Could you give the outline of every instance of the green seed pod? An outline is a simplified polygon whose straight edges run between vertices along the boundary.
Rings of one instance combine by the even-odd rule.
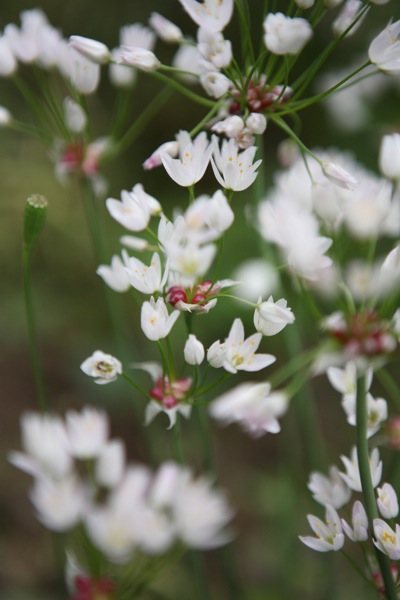
[[[48,203],[45,197],[38,194],[34,194],[28,198],[26,202],[24,216],[23,242],[24,246],[27,250],[31,249],[38,239],[45,222],[47,211],[47,207]]]

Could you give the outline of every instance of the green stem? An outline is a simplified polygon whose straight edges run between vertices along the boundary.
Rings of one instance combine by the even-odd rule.
[[[27,319],[29,344],[30,354],[37,396],[41,410],[44,412],[47,410],[47,404],[43,374],[40,362],[36,332],[30,275],[30,250],[27,248],[23,248],[22,257],[22,268],[24,295],[24,300]]]
[[[133,387],[147,398],[152,399],[148,392],[147,392],[140,386],[129,376],[124,372],[122,372],[122,377]]]
[[[376,587],[374,583],[367,577],[366,576],[363,571],[360,567],[350,555],[348,555],[343,549],[339,551],[341,552],[341,553],[351,565],[360,576],[365,581],[376,590]]]
[[[400,412],[400,403],[399,388],[398,383],[394,380],[392,376],[388,371],[382,368],[374,371],[377,377],[392,401],[398,411]]]
[[[371,476],[367,431],[367,412],[366,391],[365,376],[361,375],[357,381],[356,410],[356,428],[357,450],[358,463],[364,503],[371,532],[373,532],[373,520],[379,517]],[[389,600],[397,600],[397,595],[390,567],[390,563],[387,557],[377,548],[375,548],[376,557],[380,568],[385,588],[386,596]]]
[[[149,73],[149,74],[163,82],[191,100],[201,105],[209,107],[214,107],[215,102],[203,97],[188,89],[182,84],[158,71],[153,71]]]

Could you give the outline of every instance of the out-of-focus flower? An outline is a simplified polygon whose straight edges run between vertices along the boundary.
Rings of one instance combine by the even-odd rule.
[[[311,473],[309,478],[308,487],[316,501],[325,506],[329,505],[336,509],[338,509],[345,505],[349,500],[351,496],[351,490],[341,478],[339,475],[339,469],[335,466],[331,466],[329,470],[329,476],[323,475],[322,473],[316,472]]]
[[[165,151],[160,153],[161,160],[169,176],[179,185],[185,187],[189,187],[196,183],[202,178],[207,167],[212,153],[212,148],[208,141],[206,133],[202,132],[192,141],[188,132],[184,131],[180,131],[177,137],[179,145],[179,158],[174,159]]]
[[[396,180],[400,179],[400,133],[394,133],[394,134],[383,136],[381,143],[379,157],[379,166],[381,171],[384,176],[390,179]],[[400,56],[399,61],[400,63]]]
[[[357,18],[363,6],[362,0],[346,0],[346,2],[337,18],[335,20],[332,25],[333,34],[337,37],[341,36],[350,26]],[[346,37],[347,37],[355,33],[361,24],[362,18],[347,32]]]
[[[150,51],[143,48],[131,46],[121,46],[120,56],[118,60],[119,63],[127,64],[146,72],[150,72],[156,70],[162,65],[153,52]]]
[[[327,372],[327,376],[332,386],[340,393],[344,395],[356,395],[357,385],[357,367],[355,361],[348,361],[343,369],[336,367],[328,367]],[[366,392],[370,389],[373,377],[373,368],[367,368],[365,375],[365,380]]]
[[[88,95],[94,93],[98,86],[100,79],[100,65],[93,62],[82,55],[78,52],[71,48],[70,50],[69,69],[69,76],[71,83],[76,90],[84,95]]]
[[[375,539],[373,541],[376,547],[385,554],[392,560],[400,560],[400,525],[397,523],[395,532],[386,522],[381,519],[374,519],[373,523]]]
[[[98,379],[95,379],[95,383],[101,384],[105,384],[116,380],[118,375],[122,373],[122,363],[116,358],[99,350],[94,352],[92,356],[86,359],[81,365],[81,369],[85,374]]]
[[[90,407],[86,407],[79,413],[75,411],[68,411],[66,415],[66,428],[71,455],[80,459],[90,459],[98,456],[106,445],[108,434],[109,425],[107,416],[105,412]]]
[[[176,25],[172,22],[160,14],[156,12],[152,12],[149,21],[150,26],[152,27],[160,39],[167,43],[177,43],[183,39],[183,35],[181,29]]]
[[[383,71],[390,73],[395,73],[400,71],[400,42],[399,38],[400,30],[400,20],[390,24],[371,42],[369,49],[369,58],[373,64]]]
[[[341,459],[346,469],[346,473],[340,472],[340,475],[351,490],[361,492],[362,490],[358,461],[357,450],[354,445],[351,452],[351,459],[343,455]],[[370,468],[372,484],[374,488],[379,484],[382,474],[382,461],[379,460],[379,450],[375,447],[370,454]]]
[[[71,132],[76,133],[80,133],[84,130],[86,126],[87,120],[86,114],[82,107],[70,97],[66,97],[63,104],[64,110],[64,117],[65,123],[67,127]]]
[[[296,3],[298,7],[304,10],[305,9],[307,9],[313,6],[315,1],[316,0],[295,0]]]
[[[272,52],[279,55],[292,54],[298,54],[313,35],[312,28],[307,20],[300,18],[293,18],[287,17],[282,13],[269,13],[264,21],[264,32],[265,30],[264,40],[266,47]]]
[[[110,52],[107,46],[101,42],[88,38],[76,35],[72,35],[69,39],[69,43],[72,48],[93,62],[100,64],[105,64],[109,62],[111,58]]]
[[[345,539],[342,529],[341,521],[339,516],[333,507],[327,505],[325,522],[312,515],[308,515],[307,519],[312,529],[317,537],[305,536],[299,536],[299,539],[306,545],[312,549],[320,552],[337,551],[343,547]]]
[[[283,298],[275,302],[274,301],[271,295],[268,300],[263,303],[259,297],[253,319],[256,330],[264,335],[269,336],[275,335],[284,329],[285,325],[294,323],[295,317],[291,310],[287,305],[287,301]]]
[[[235,319],[228,336],[223,344],[218,341],[214,342],[207,352],[207,359],[214,368],[222,367],[229,372],[236,373],[240,370],[249,371],[249,372],[258,371],[272,364],[276,360],[275,356],[268,354],[255,354],[263,336],[259,333],[255,334],[244,340],[244,327],[240,318]]]
[[[83,516],[86,505],[86,500],[85,493],[80,483],[74,476],[71,476],[57,481],[41,477],[35,480],[34,486],[30,494],[31,501],[37,513],[37,517],[41,523],[51,530],[59,532],[66,531],[77,525]]]
[[[223,30],[229,22],[232,16],[233,10],[234,0],[207,0],[201,3],[195,0],[179,0],[184,9],[198,26],[212,32],[219,32]]]
[[[191,365],[200,365],[204,359],[205,355],[204,345],[197,339],[195,335],[190,334],[185,344],[184,351],[184,357],[186,362]]]
[[[0,127],[5,127],[9,126],[12,122],[13,119],[11,113],[6,107],[2,106],[0,106]]]
[[[17,60],[12,52],[5,36],[0,36],[0,77],[8,77],[14,74],[17,68]]]
[[[72,468],[72,458],[70,453],[68,440],[64,424],[59,417],[48,414],[38,414],[29,412],[22,415],[21,422],[22,446],[26,454],[12,452],[8,457],[11,463],[18,468],[36,477],[43,475],[55,478],[62,478],[68,475]]]
[[[212,126],[211,130],[219,134],[223,134],[230,138],[236,138],[238,134],[242,131],[245,125],[243,119],[237,115],[233,115],[221,121],[219,121]]]
[[[176,310],[169,315],[163,298],[159,298],[156,302],[152,296],[149,302],[144,302],[141,311],[141,326],[143,331],[148,339],[155,341],[165,338],[170,332],[173,326],[180,315],[180,311]]]
[[[398,499],[395,491],[389,483],[385,483],[381,488],[377,488],[378,497],[377,500],[377,504],[379,511],[381,515],[384,519],[391,519],[397,517],[399,512],[399,508]]]
[[[278,286],[278,278],[275,270],[272,264],[268,263],[263,259],[251,259],[240,263],[233,273],[233,278],[239,282],[236,293],[240,297],[250,301],[255,302],[257,298],[270,294],[275,291]]]
[[[260,383],[246,382],[239,385],[218,397],[211,403],[209,411],[211,416],[225,425],[236,422],[241,424],[244,430],[254,437],[259,437],[267,432],[276,433],[280,432],[280,425],[277,419],[282,416],[286,412],[288,405],[288,397],[283,391],[275,391],[271,392],[271,385],[268,383]]]
[[[130,283],[137,290],[145,294],[153,294],[162,290],[167,280],[168,274],[168,264],[167,264],[163,275],[162,273],[160,257],[158,253],[154,253],[152,257],[150,265],[148,266],[138,259],[134,257],[128,257],[126,253],[124,256],[127,276]]]
[[[125,450],[122,441],[117,439],[106,442],[101,449],[97,457],[95,468],[95,472],[96,480],[100,485],[108,488],[112,488],[119,484],[122,479],[125,467]]]
[[[118,255],[113,255],[111,262],[111,266],[105,265],[101,265],[98,267],[96,272],[110,288],[117,292],[126,292],[130,287],[130,282],[125,269],[124,263]]]
[[[346,535],[354,542],[360,542],[368,540],[368,520],[366,512],[363,505],[360,501],[356,501],[353,506],[352,513],[352,526],[351,528],[343,518],[342,523],[343,529]]]
[[[257,148],[253,146],[240,153],[233,139],[227,140],[223,140],[221,149],[220,149],[217,136],[213,136],[212,141],[213,155],[211,162],[215,177],[220,185],[225,188],[235,191],[241,191],[247,189],[255,180],[258,174],[256,171],[262,161],[261,159],[253,163],[253,161]]]

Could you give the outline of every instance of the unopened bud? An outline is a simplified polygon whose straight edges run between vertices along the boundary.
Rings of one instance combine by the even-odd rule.
[[[28,198],[25,207],[24,218],[23,239],[24,247],[29,250],[37,241],[44,226],[47,212],[47,207],[48,203],[45,197],[38,194],[34,194]]]
[[[74,35],[69,38],[69,45],[81,54],[90,60],[98,64],[106,64],[110,62],[111,56],[110,52],[107,46],[101,42],[81,36]]]

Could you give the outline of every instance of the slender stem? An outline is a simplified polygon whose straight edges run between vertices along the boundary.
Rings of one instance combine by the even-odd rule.
[[[193,101],[204,106],[210,107],[214,107],[215,102],[203,97],[188,89],[182,84],[158,71],[153,71],[148,73],[174,89],[183,95],[187,97]]]
[[[371,476],[369,452],[367,434],[367,412],[365,376],[361,375],[357,381],[356,410],[356,425],[357,453],[360,477],[364,502],[370,529],[373,533],[373,520],[379,517]],[[387,557],[377,548],[375,548],[376,557],[380,568],[385,588],[386,596],[389,600],[397,600],[397,595],[390,567],[390,563]]]
[[[363,571],[353,558],[342,549],[343,550],[340,550],[341,553],[362,578],[371,586],[376,590],[376,587],[374,583],[367,577],[366,576]]]
[[[385,389],[396,408],[396,410],[400,411],[400,406],[399,387],[397,382],[393,378],[391,374],[386,370],[386,369],[382,368],[375,371],[375,373],[380,382]]]
[[[147,392],[140,386],[129,376],[124,372],[122,372],[122,376],[129,384],[146,397],[151,399],[151,397],[148,392]]]
[[[30,252],[28,248],[23,248],[22,259],[22,268],[24,295],[24,300],[27,319],[29,344],[31,361],[35,384],[36,392],[40,407],[43,412],[47,410],[47,402],[45,390],[43,373],[40,362],[36,331],[32,294],[30,274]]]

